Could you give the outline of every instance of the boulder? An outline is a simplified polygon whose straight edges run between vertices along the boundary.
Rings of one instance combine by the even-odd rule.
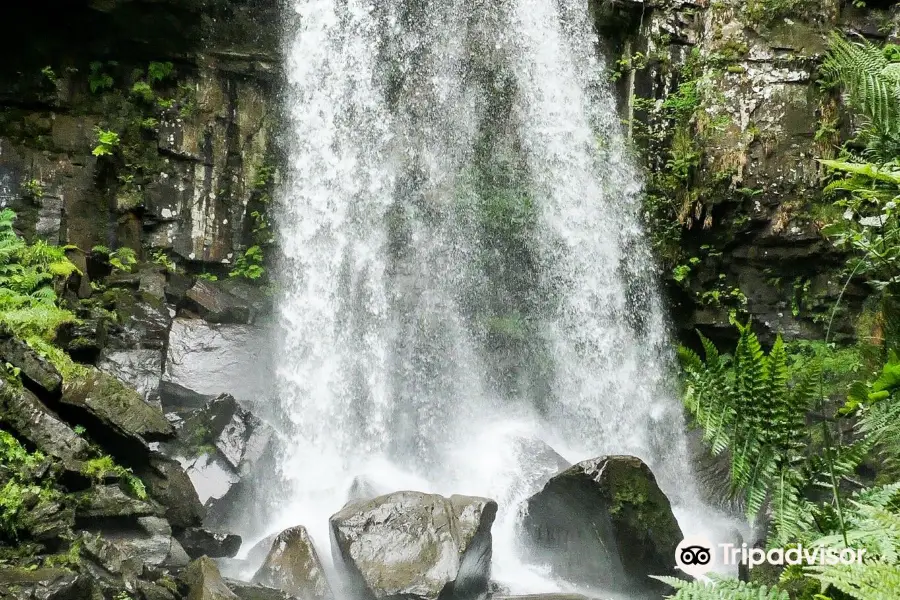
[[[214,561],[207,557],[203,557],[191,563],[185,571],[183,578],[189,589],[187,600],[238,600],[238,596],[231,591],[222,578]]]
[[[167,527],[160,527],[166,521],[151,516],[144,519],[153,520],[152,524],[147,525],[143,534],[123,534],[117,535],[107,534],[106,539],[115,546],[127,557],[141,561],[145,565],[153,567],[172,568],[184,567],[190,562],[190,558],[178,542],[171,535],[171,529],[166,533]]]
[[[233,558],[240,549],[242,541],[238,535],[211,531],[203,528],[193,527],[184,530],[175,537],[191,558],[198,558],[205,555],[214,558]]]
[[[163,512],[163,508],[150,502],[130,497],[117,485],[95,485],[88,489],[72,495],[75,505],[75,516],[77,520],[104,518],[120,518],[127,517],[134,518],[148,516],[160,516]]]
[[[550,566],[555,576],[570,581],[604,589],[658,587],[648,575],[674,575],[676,547],[683,537],[668,500],[659,488],[651,471],[640,459],[630,456],[606,456],[581,462],[550,479],[541,491],[527,500],[523,528],[532,543],[535,560]]]
[[[154,451],[149,457],[149,464],[136,469],[135,474],[141,478],[147,489],[148,495],[165,507],[165,516],[173,526],[181,528],[199,526],[202,522],[205,512],[191,481],[179,463]]]
[[[475,597],[487,592],[490,573],[491,543],[490,529],[497,512],[497,503],[489,499],[454,495],[449,498],[417,492],[405,491],[381,496],[366,502],[349,505],[330,518],[333,554],[353,585],[369,598],[414,599],[428,600]]]
[[[239,286],[240,282],[233,280],[210,281],[198,279],[186,293],[185,298],[187,308],[195,312],[208,322],[213,323],[248,324],[255,321],[264,306],[264,297],[262,291],[257,288]],[[242,294],[238,295],[235,291]]]
[[[85,426],[97,425],[102,431],[101,436],[126,441],[132,446],[148,447],[147,441],[162,440],[173,437],[176,432],[160,410],[149,405],[133,390],[114,377],[96,369],[91,368],[84,374],[65,381],[60,402],[65,409],[71,413],[73,417],[83,417]],[[94,427],[90,427],[92,433],[98,430]]]
[[[0,361],[6,362],[19,369],[23,380],[34,389],[39,389],[41,393],[45,393],[51,396],[55,396],[59,393],[62,383],[62,378],[55,366],[47,359],[41,356],[26,343],[5,330],[0,330]]]
[[[29,600],[36,599],[61,600],[91,599],[90,591],[93,587],[86,577],[78,575],[67,569],[51,567],[34,568],[0,565],[0,598],[7,600]]]
[[[334,597],[325,575],[323,567],[305,527],[297,526],[280,533],[275,539],[271,548],[262,565],[253,578],[251,582],[281,590],[302,600],[326,600]]]
[[[143,349],[165,350],[169,330],[172,320],[172,315],[162,299],[149,293],[118,289],[107,292],[116,312],[118,325],[109,327],[109,347],[122,350]],[[136,285],[140,286],[140,276],[133,275],[136,280]]]
[[[226,463],[227,467],[238,475],[245,475],[262,455],[273,433],[271,429],[238,403],[234,397],[228,394],[222,394],[208,401],[202,410],[196,411],[186,417],[178,433],[178,442],[185,455],[195,455],[197,449],[211,450]]]
[[[138,392],[144,400],[161,409],[158,399],[158,391],[163,365],[163,354],[161,350],[155,349],[136,349],[134,350],[109,350],[102,353],[97,363],[97,367],[102,371],[114,376],[124,383]]]
[[[230,590],[236,594],[240,600],[299,600],[295,597],[291,596],[280,590],[265,586],[229,579],[225,581]]]
[[[200,502],[206,504],[213,503],[225,497],[235,484],[240,483],[240,478],[226,461],[214,450],[193,458],[182,459],[181,463],[197,493]]]
[[[275,540],[278,536],[277,532],[267,536],[253,545],[246,555],[245,560],[250,564],[259,566],[261,565],[270,552]]]
[[[69,463],[86,459],[90,452],[89,444],[27,389],[14,386],[0,377],[0,411],[3,415],[3,421],[21,437],[45,454]]]
[[[227,391],[241,401],[252,402],[269,396],[273,386],[272,370],[269,358],[270,338],[267,330],[249,325],[221,325],[211,324],[199,319],[176,318],[172,323],[163,378],[164,383],[178,385],[199,394],[216,395]]]

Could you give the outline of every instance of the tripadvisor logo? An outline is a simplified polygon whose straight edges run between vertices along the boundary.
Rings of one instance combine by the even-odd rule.
[[[676,549],[675,558],[677,567],[684,572],[695,577],[699,577],[713,570],[715,566],[745,565],[751,569],[762,564],[781,565],[820,565],[857,564],[862,563],[865,550],[849,548],[837,549],[818,546],[810,547],[799,545],[787,549],[777,548],[767,550],[760,548],[749,547],[745,544],[737,545],[731,543],[713,544],[704,538],[690,537],[681,541]]]

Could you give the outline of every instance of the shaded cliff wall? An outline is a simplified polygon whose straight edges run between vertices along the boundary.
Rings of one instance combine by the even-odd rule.
[[[279,24],[277,0],[144,1],[136,0],[82,0],[71,2],[33,2],[19,8],[15,27],[6,27],[2,39],[4,61],[0,68],[0,206],[16,209],[22,232],[88,251],[97,244],[111,248],[130,247],[143,259],[164,255],[192,271],[224,271],[253,241],[253,231],[266,208],[254,205],[270,181],[274,163]],[[101,130],[118,134],[118,143],[107,144],[108,154],[99,149]]]
[[[763,338],[771,339],[779,331],[789,338],[822,338],[846,279],[844,256],[834,250],[820,229],[827,221],[838,217],[829,199],[822,197],[822,170],[815,159],[832,157],[852,131],[837,94],[819,85],[817,72],[831,29],[860,34],[875,39],[897,41],[899,13],[893,2],[868,2],[864,9],[836,0],[749,0],[607,2],[600,0],[592,5],[620,93],[623,116],[647,175],[646,219],[672,301],[674,320],[686,339],[695,327],[714,338],[730,337],[729,316],[752,317]],[[854,336],[856,316],[867,293],[864,282],[852,281],[846,289],[831,333],[839,338]]]

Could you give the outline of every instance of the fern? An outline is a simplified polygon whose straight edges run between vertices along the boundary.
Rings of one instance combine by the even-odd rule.
[[[695,581],[686,581],[672,577],[659,576],[654,578],[671,586],[677,590],[676,594],[666,597],[675,600],[790,600],[789,595],[778,588],[744,582],[733,579],[715,579],[709,582]]]
[[[75,265],[66,258],[64,249],[39,241],[28,245],[14,230],[15,213],[8,209],[0,211],[0,324],[7,327],[18,336],[24,339],[36,338],[53,339],[56,331],[62,324],[74,321],[74,315],[70,312],[57,307],[57,295],[53,286],[55,280],[65,278],[77,272]]]
[[[829,42],[829,48],[822,66],[822,72],[826,83],[841,85],[845,89],[848,103],[865,117],[866,123],[861,133],[873,153],[886,160],[894,158],[900,130],[900,70],[897,63],[890,62],[882,50],[867,40],[853,42],[834,32]]]
[[[721,356],[712,343],[701,335],[706,357],[705,362],[689,349],[681,348],[679,353],[686,378],[684,403],[704,432],[704,438],[714,456],[729,450],[732,496],[743,496],[748,518],[754,520],[768,500],[772,500],[776,526],[786,534],[798,531],[811,524],[810,509],[801,505],[801,492],[804,482],[798,471],[807,437],[805,419],[816,398],[817,370],[811,369],[796,385],[791,386],[786,352],[780,336],[767,356],[749,325],[738,325],[739,337],[733,358]]]

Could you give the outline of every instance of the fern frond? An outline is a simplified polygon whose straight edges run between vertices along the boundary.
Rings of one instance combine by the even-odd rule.
[[[900,566],[882,562],[843,565],[813,566],[808,568],[808,575],[826,585],[831,586],[843,593],[858,600],[897,600],[900,596]]]
[[[672,577],[654,576],[653,578],[669,585],[677,590],[676,594],[667,597],[674,600],[790,600],[787,592],[774,587],[744,582],[733,579],[715,579],[709,582],[695,581],[686,581]]]

